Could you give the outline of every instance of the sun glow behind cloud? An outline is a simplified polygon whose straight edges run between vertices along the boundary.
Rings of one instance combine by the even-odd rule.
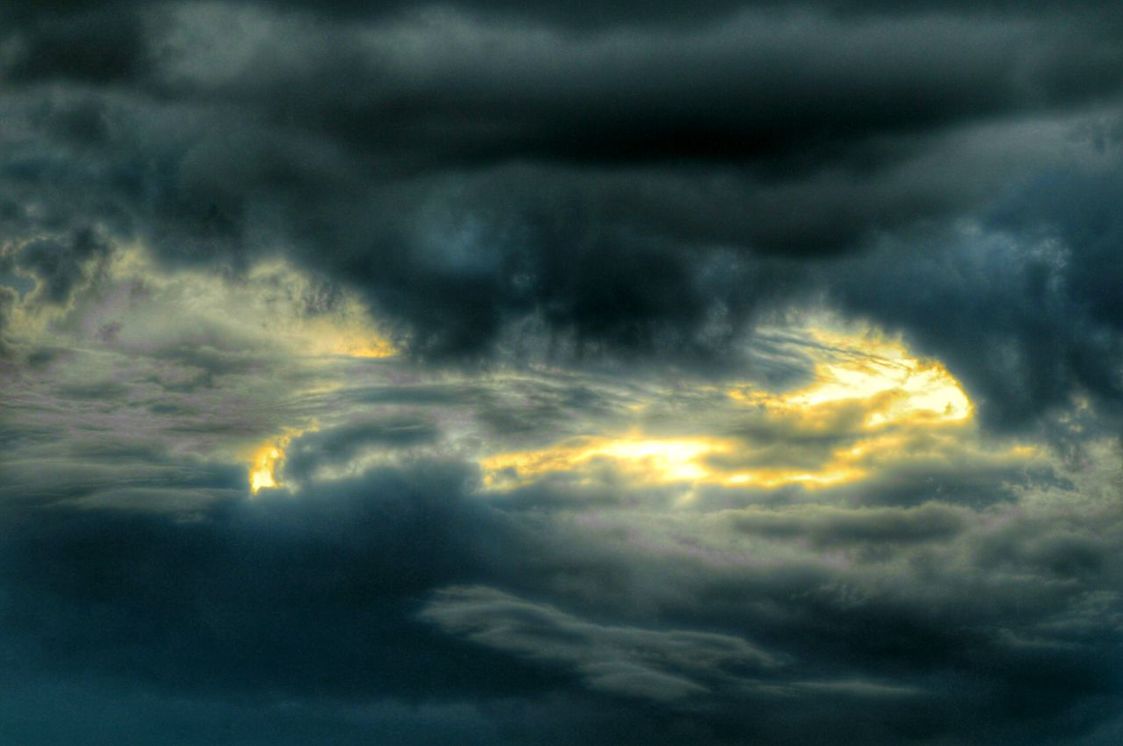
[[[786,390],[773,390],[743,379],[715,384],[696,382],[674,391],[660,389],[637,395],[613,415],[575,423],[564,438],[530,449],[511,448],[518,442],[497,435],[478,439],[472,419],[448,415],[446,446],[470,449],[481,468],[483,488],[500,492],[514,490],[548,479],[580,485],[626,489],[669,486],[683,491],[682,500],[691,501],[695,486],[769,490],[790,486],[818,490],[859,483],[912,466],[923,469],[961,462],[1003,468],[1036,456],[1034,450],[1018,444],[982,446],[974,419],[974,406],[961,385],[940,361],[918,357],[902,341],[865,327],[845,326],[816,318],[815,323],[791,324],[782,329],[803,369],[802,384]],[[245,455],[251,492],[288,487],[283,472],[286,448],[308,423],[288,427],[282,436],[259,441]],[[309,355],[339,356],[334,347],[359,343],[349,328],[320,319],[324,334]],[[353,467],[320,467],[320,477],[354,472]],[[499,375],[496,392],[512,393],[514,383]],[[375,463],[394,454],[367,453],[361,463]],[[370,349],[372,357],[393,354],[389,344]],[[676,396],[693,403],[678,406]],[[364,351],[352,348],[351,357]]]
[[[284,457],[284,452],[280,445],[275,443],[266,443],[259,447],[253,454],[250,466],[249,477],[251,492],[256,495],[261,489],[268,488],[272,489],[282,486],[278,479],[277,471]]]
[[[480,460],[487,488],[506,490],[525,486],[550,475],[564,475],[579,482],[592,482],[610,474],[636,485],[699,484],[770,489],[794,484],[809,489],[831,487],[870,478],[891,465],[909,460],[948,460],[969,454],[974,458],[1007,460],[1028,457],[1023,446],[985,454],[975,448],[974,408],[962,386],[940,362],[915,356],[902,342],[869,329],[810,325],[797,330],[803,350],[810,360],[810,383],[788,391],[771,391],[748,382],[735,382],[723,389],[726,402],[717,425],[703,413],[692,423],[688,414],[673,437],[638,423],[614,433],[592,432],[542,448],[490,454]]]
[[[939,361],[915,357],[902,342],[868,329],[848,333],[827,328],[810,328],[808,332],[816,356],[811,384],[779,396],[745,386],[731,388],[729,394],[733,399],[749,404],[759,404],[774,409],[813,410],[818,407],[844,402],[861,403],[868,414],[862,424],[869,430],[888,425],[923,421],[933,423],[964,423],[972,419],[974,408],[961,385]]]
[[[286,452],[293,440],[305,433],[317,430],[318,426],[313,422],[306,428],[288,428],[280,435],[259,444],[251,450],[248,459],[248,477],[251,493],[255,495],[264,489],[281,489],[289,486],[283,478],[283,469],[286,458]]]

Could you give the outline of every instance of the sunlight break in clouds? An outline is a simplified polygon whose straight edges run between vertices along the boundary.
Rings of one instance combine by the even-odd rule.
[[[618,435],[590,433],[541,449],[496,453],[481,459],[488,488],[514,489],[553,473],[594,474],[599,467],[610,467],[635,484],[705,484],[775,488],[795,484],[812,489],[860,481],[899,461],[931,453],[951,457],[974,450],[973,406],[959,383],[939,361],[914,357],[903,343],[870,329],[838,327],[797,325],[783,330],[810,359],[810,383],[788,391],[771,391],[749,383],[737,383],[726,390],[732,407],[726,414],[743,424],[743,434],[736,436],[704,431],[681,437],[658,437],[634,427]],[[790,439],[794,452],[808,436],[834,443],[816,463],[783,466],[789,454],[773,452],[775,445]],[[1015,461],[1033,454],[1034,450],[1015,445],[1002,453]],[[698,422],[682,421],[682,429],[705,428],[705,413],[695,412]],[[753,454],[764,449],[770,462],[747,468],[740,466],[761,460]]]

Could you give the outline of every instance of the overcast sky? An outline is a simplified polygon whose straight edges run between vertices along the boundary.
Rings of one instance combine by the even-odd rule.
[[[13,744],[635,746],[1120,744],[1123,730],[1123,4],[1090,0],[512,1],[216,0],[212,2],[30,1],[0,4],[0,741]]]

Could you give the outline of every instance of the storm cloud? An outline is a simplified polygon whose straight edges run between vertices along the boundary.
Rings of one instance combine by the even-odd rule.
[[[1116,743],[1120,731],[1123,502],[1123,310],[1117,254],[1123,230],[1123,13],[1112,3],[830,0],[687,3],[390,2],[56,0],[0,9],[0,736],[23,743],[153,743],[814,744],[835,733],[864,744]]]

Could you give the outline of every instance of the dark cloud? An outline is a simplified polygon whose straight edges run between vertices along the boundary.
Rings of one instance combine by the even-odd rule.
[[[849,510],[811,510],[744,512],[736,515],[733,522],[738,530],[765,535],[773,538],[806,537],[813,545],[826,546],[837,544],[899,542],[919,542],[944,539],[954,536],[965,528],[966,516],[960,511],[949,506],[929,503],[916,508],[877,508],[857,511]]]
[[[1117,600],[1084,584],[1104,577],[1110,544],[1070,531],[1047,536],[1026,522],[1015,529],[1034,545],[1022,550],[1010,529],[987,535],[967,567],[952,569],[958,539],[971,523],[947,506],[860,513],[805,510],[803,526],[821,547],[884,542],[916,552],[895,579],[872,572],[888,558],[870,554],[852,566],[794,562],[785,568],[715,567],[672,549],[602,543],[593,535],[519,524],[470,495],[473,475],[457,464],[420,462],[330,483],[296,494],[268,490],[253,501],[225,500],[191,511],[52,509],[6,502],[4,559],[6,681],[27,677],[20,696],[24,724],[8,709],[0,718],[12,734],[37,724],[48,735],[72,722],[106,723],[117,707],[95,715],[76,706],[59,724],[47,724],[43,702],[68,690],[84,702],[101,690],[154,703],[120,730],[146,742],[176,729],[187,744],[236,733],[273,713],[298,730],[316,725],[347,743],[400,726],[408,734],[462,731],[467,742],[526,743],[551,736],[550,718],[529,721],[505,709],[515,700],[521,713],[558,707],[587,740],[670,743],[691,732],[705,743],[735,743],[747,733],[771,743],[806,743],[817,729],[846,722],[870,744],[987,734],[987,742],[1016,742],[1031,732],[1044,743],[1062,742],[1096,722],[1095,705],[1118,690],[1112,668],[1095,650],[1118,644],[1102,616]],[[655,717],[663,732],[643,730],[617,738],[602,729],[604,716],[626,721]],[[748,511],[731,524],[738,530],[764,528],[772,541],[786,542],[791,533],[772,531],[793,513],[762,524]],[[541,603],[478,582],[534,588],[559,600]],[[604,605],[592,599],[611,587],[613,575],[624,594]],[[181,731],[185,708],[207,721]],[[1063,578],[1081,585],[1038,585],[1037,577]],[[1004,582],[994,568],[1031,575]],[[409,702],[413,717],[395,714],[396,702]],[[931,541],[954,554],[926,555]],[[627,599],[648,597],[643,609]]]
[[[1018,198],[1018,230],[979,228],[957,232],[938,244],[922,242],[922,255],[894,255],[891,250],[877,252],[841,269],[833,293],[845,307],[904,329],[923,351],[940,357],[964,381],[991,425],[1020,427],[1043,412],[1067,408],[1075,396],[1093,396],[1111,409],[1123,391],[1120,375],[1120,318],[1111,311],[1114,296],[1106,290],[1114,265],[1104,260],[1104,241],[1110,242],[1111,229],[1105,225],[1094,240],[1064,234],[1064,219],[1052,220],[1043,195],[1036,186]],[[1060,189],[1047,199],[1071,205]],[[1010,219],[1006,207],[999,226]]]
[[[475,358],[513,349],[523,354],[637,355],[708,361],[722,357],[759,311],[808,288],[807,258],[855,250],[872,237],[966,212],[1013,180],[1065,158],[1064,141],[1028,125],[1103,104],[1117,92],[1120,45],[1093,5],[1065,21],[997,6],[972,18],[935,12],[937,6],[906,13],[853,5],[775,13],[776,8],[706,10],[730,15],[726,23],[662,27],[616,25],[573,33],[553,26],[555,15],[530,9],[519,18],[449,10],[421,16],[394,13],[353,23],[248,4],[151,12],[135,25],[125,13],[114,32],[143,37],[144,55],[122,41],[113,44],[141,73],[115,76],[84,63],[79,44],[72,58],[44,53],[40,77],[82,83],[83,90],[37,88],[19,77],[35,135],[8,164],[13,205],[32,195],[52,194],[47,214],[15,221],[16,231],[97,221],[148,240],[168,261],[242,267],[250,256],[279,249],[365,294],[374,309],[392,323],[400,345],[418,354]],[[82,28],[91,9],[60,8],[18,26]],[[1014,421],[1035,404],[995,403]],[[877,309],[882,321],[901,318],[897,308]],[[82,38],[110,44],[111,37],[90,32]],[[82,148],[82,169],[66,153]]]
[[[143,3],[54,0],[0,8],[0,719],[0,741],[173,743],[810,744],[832,738],[864,743],[1115,743],[1121,691],[1118,437],[1123,415],[1123,303],[1120,286],[1123,16],[1113,3],[832,0],[688,3],[323,2],[300,0]],[[827,317],[879,330],[945,365],[975,407],[958,422],[927,414],[873,422],[869,391],[805,412],[777,397],[822,381],[828,346],[805,333]],[[671,448],[644,456],[643,439],[722,439],[723,447],[693,461]],[[247,472],[260,449],[277,449],[272,485],[251,494]],[[576,452],[600,440],[637,446],[635,458]],[[725,478],[768,468],[793,472],[771,486]],[[383,361],[356,354],[384,336],[402,355]],[[815,482],[839,458],[854,475]],[[734,399],[750,388],[772,407]]]
[[[717,511],[703,501],[674,512],[637,489],[628,500],[584,502],[565,481],[539,488],[572,493],[551,503],[528,492],[501,495],[485,489],[477,466],[422,455],[463,441],[465,410],[497,411],[528,401],[544,408],[544,429],[554,433],[560,411],[593,419],[617,414],[612,398],[636,390],[568,375],[502,386],[496,381],[403,386],[403,398],[360,384],[349,401],[375,406],[292,439],[284,472],[301,476],[300,489],[266,489],[249,498],[242,466],[169,453],[158,439],[121,432],[81,438],[12,424],[6,450],[2,556],[5,680],[24,716],[0,708],[0,726],[15,734],[37,726],[57,743],[74,723],[111,723],[116,707],[94,714],[77,705],[58,723],[48,723],[46,701],[68,692],[87,703],[108,691],[127,702],[141,696],[151,705],[120,731],[156,742],[173,730],[186,743],[237,738],[263,719],[333,734],[344,744],[401,728],[406,740],[446,732],[470,742],[676,743],[687,734],[701,743],[737,743],[748,734],[767,743],[809,743],[816,732],[845,723],[867,743],[962,740],[984,733],[988,742],[1064,742],[1100,723],[1097,707],[1117,695],[1119,682],[1101,651],[1117,647],[1114,545],[1120,525],[1113,502],[1092,521],[1062,504],[1079,496],[1058,480],[1035,504],[1057,500],[1062,521],[1009,501],[954,499],[912,507],[850,507],[829,491],[804,501]],[[72,407],[89,399],[80,387],[68,393]],[[557,735],[555,718],[567,722],[570,735]],[[977,490],[998,481],[983,472]],[[186,727],[187,712],[207,721]]]
[[[10,344],[6,338],[11,315],[19,300],[19,295],[15,290],[6,286],[0,286],[0,358],[7,356],[10,352]]]
[[[437,440],[439,432],[431,421],[403,418],[353,422],[323,433],[316,432],[304,435],[292,442],[286,450],[284,468],[285,476],[301,481],[312,475],[318,468],[348,465],[366,452],[382,449],[398,449],[432,443]]]
[[[103,261],[111,251],[109,244],[92,230],[87,229],[78,231],[66,241],[47,239],[36,240],[24,245],[15,258],[16,267],[34,276],[38,285],[36,294],[38,299],[44,302],[60,305],[68,302],[75,287],[90,278],[91,273],[97,273],[99,261]]]
[[[1112,36],[1095,37],[1092,46],[1081,49],[1068,37],[1075,29],[1054,30],[1048,45],[1032,48],[1022,43],[1036,30],[1033,22],[970,20],[926,15],[845,20],[812,12],[794,16],[751,12],[716,26],[679,31],[567,35],[537,24],[482,23],[454,14],[378,27],[362,40],[335,30],[343,47],[325,47],[282,22],[277,31],[291,35],[305,67],[294,66],[293,51],[264,43],[235,74],[216,85],[199,71],[169,75],[187,91],[254,100],[268,95],[267,111],[377,154],[390,148],[416,158],[474,162],[516,157],[603,164],[695,160],[782,166],[772,175],[783,176],[841,161],[859,170],[872,169],[909,151],[909,143],[877,142],[876,137],[930,130],[943,125],[1091,100],[1118,90],[1112,60],[1119,53]],[[196,50],[187,42],[169,68],[190,70]],[[338,84],[344,74],[359,88]]]
[[[422,618],[446,631],[482,644],[552,665],[575,669],[591,689],[623,696],[668,703],[711,693],[711,688],[751,688],[757,682],[752,678],[780,665],[777,658],[740,639],[723,635],[678,631],[657,631],[589,624],[553,608],[531,603],[487,587],[455,587],[443,589],[421,612]]]
[[[149,512],[6,510],[5,524],[22,539],[5,545],[5,587],[21,600],[6,604],[8,644],[23,647],[23,659],[62,673],[90,669],[121,679],[214,693],[220,689],[253,697],[302,692],[310,683],[317,692],[350,698],[380,691],[391,696],[438,696],[439,688],[492,686],[509,694],[521,688],[511,672],[457,671],[475,656],[469,652],[439,653],[448,646],[409,621],[411,601],[435,584],[479,574],[491,547],[471,547],[481,535],[497,536],[493,519],[459,499],[467,475],[453,467],[420,464],[414,472],[385,471],[308,500],[276,495],[252,502],[222,501],[200,512],[159,514]]]
[[[52,8],[49,2],[36,11],[16,13],[15,33],[6,39],[9,48],[3,74],[8,81],[16,84],[44,79],[69,79],[98,84],[107,84],[132,80],[144,74],[149,67],[148,46],[138,8],[125,3],[91,4],[86,8]]]

